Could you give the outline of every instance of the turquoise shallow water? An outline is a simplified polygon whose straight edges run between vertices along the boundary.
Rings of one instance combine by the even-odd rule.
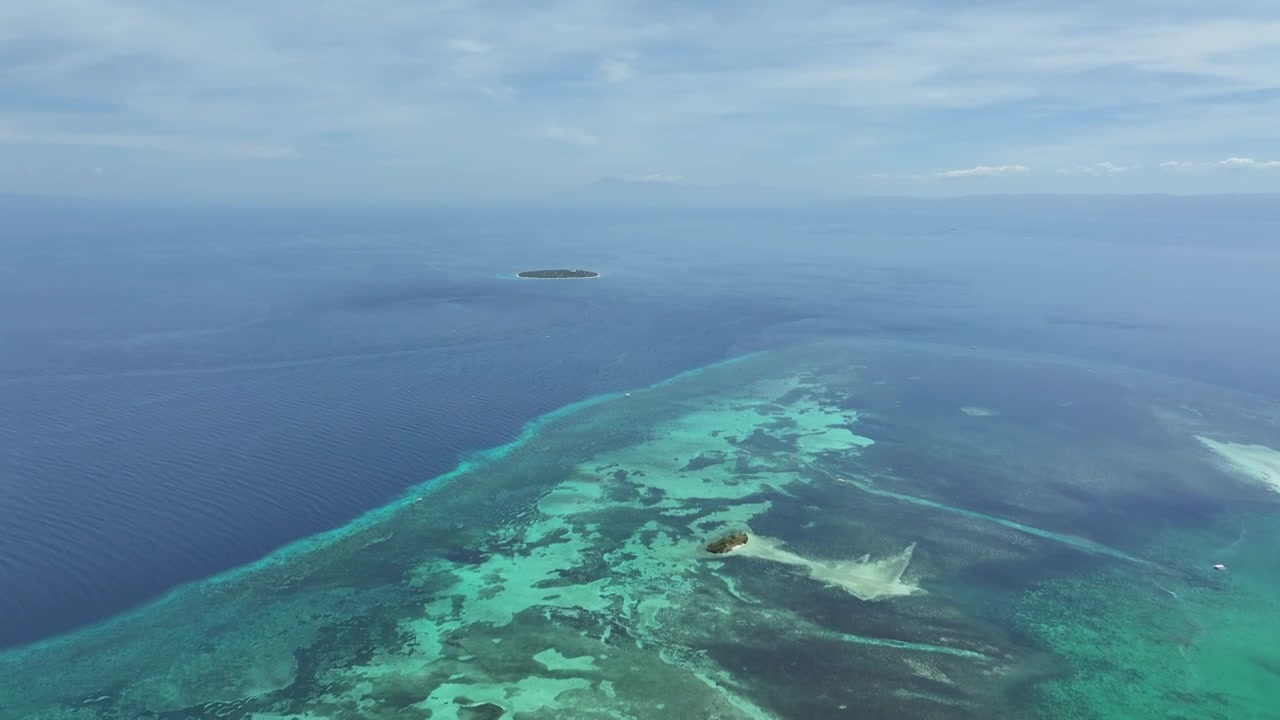
[[[510,443],[483,453],[344,528],[290,546],[249,567],[173,590],[161,600],[97,626],[0,656],[0,705],[23,718],[539,718],[1122,717],[1269,718],[1280,659],[1262,638],[1280,636],[1280,571],[1270,550],[1280,538],[1280,494],[1213,454],[1196,436],[1280,448],[1280,416],[1273,403],[1201,385],[1103,366],[918,343],[802,343],[702,368],[644,389],[593,398],[541,417]],[[706,554],[704,544],[730,530],[748,532],[749,543],[725,556]]]

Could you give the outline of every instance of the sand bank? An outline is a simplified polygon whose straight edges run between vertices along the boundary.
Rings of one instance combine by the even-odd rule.
[[[1267,446],[1254,444],[1245,444],[1217,441],[1201,436],[1195,436],[1199,441],[1212,450],[1234,470],[1243,475],[1266,485],[1275,491],[1280,493],[1280,452]]]
[[[754,535],[748,543],[735,549],[731,555],[747,556],[805,568],[810,577],[830,587],[839,587],[862,600],[875,600],[910,595],[923,592],[918,586],[902,580],[914,550],[914,544],[907,546],[900,554],[873,561],[866,555],[856,560],[828,562],[810,560],[785,550],[779,540]]]

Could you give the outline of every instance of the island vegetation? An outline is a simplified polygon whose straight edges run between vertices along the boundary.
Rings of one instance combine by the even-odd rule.
[[[748,537],[746,533],[731,533],[712,542],[705,547],[707,551],[714,554],[724,554],[744,545],[748,542]]]
[[[517,276],[521,278],[548,279],[566,279],[595,278],[600,275],[593,271],[578,269],[544,269],[542,270],[528,270],[517,273]]]

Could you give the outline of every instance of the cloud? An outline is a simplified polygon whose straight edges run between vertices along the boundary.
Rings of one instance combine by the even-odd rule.
[[[240,157],[264,159],[284,159],[299,158],[302,154],[297,148],[286,146],[257,143],[231,143],[220,148],[223,152]]]
[[[1280,168],[1280,161],[1258,161],[1251,158],[1233,157],[1218,161],[1215,165],[1219,167],[1231,169],[1271,169]]]
[[[1179,155],[1280,157],[1273,119],[1280,115],[1279,74],[1280,3],[1241,0],[1228,11],[1202,4],[1133,0],[1128,3],[947,3],[919,0],[873,5],[867,0],[798,0],[792,3],[752,3],[732,13],[681,4],[549,0],[540,3],[377,0],[363,6],[337,0],[202,3],[155,0],[51,0],[0,4],[4,48],[2,117],[23,157],[4,166],[38,165],[55,158],[49,144],[73,144],[95,152],[163,152],[175,156],[156,173],[203,175],[193,157],[252,160],[294,158],[299,181],[323,172],[371,192],[459,191],[468,177],[477,193],[564,186],[677,157],[682,171],[712,183],[742,180],[744,148],[772,182],[830,189],[849,186],[868,167],[895,178],[940,158],[1009,157],[1069,174],[1114,176],[1117,190],[1162,176],[1131,171]],[[1024,164],[950,170],[927,178],[999,177],[1029,172]],[[393,162],[433,168],[430,176],[368,178],[361,171]],[[1125,165],[1074,166],[1080,157],[1124,157]],[[1275,173],[1240,173],[1259,188],[1278,177]],[[1053,173],[1034,173],[1027,183],[1068,183]],[[241,182],[226,181],[236,191],[253,192],[252,168]],[[115,157],[83,157],[80,164],[99,162],[118,169]],[[1269,162],[1256,161],[1233,169],[1271,169]]]
[[[1160,164],[1161,169],[1172,170],[1213,170],[1217,169],[1234,170],[1269,170],[1280,169],[1280,160],[1272,161],[1261,161],[1246,157],[1230,157],[1219,161],[1203,162],[1168,161]]]
[[[1116,175],[1128,172],[1136,168],[1131,166],[1117,165],[1108,161],[1104,161],[1093,165],[1057,170],[1056,174],[1069,175],[1082,174],[1094,176]]]
[[[597,77],[609,83],[623,83],[635,77],[635,72],[631,64],[625,60],[613,57],[601,59],[597,66]]]
[[[448,47],[458,52],[468,54],[484,54],[492,52],[495,48],[492,45],[468,38],[452,38],[447,43]]]
[[[259,159],[289,159],[302,157],[302,153],[295,147],[254,141],[210,141],[204,138],[189,135],[51,132],[0,126],[0,143],[15,145],[53,145],[86,146],[124,150],[154,151],[202,157],[219,156]]]
[[[991,166],[980,165],[972,168],[952,170],[929,174],[877,172],[858,176],[860,180],[917,180],[950,179],[980,177],[999,177],[1031,172],[1031,168],[1023,165],[1013,165]]]
[[[936,173],[934,177],[941,178],[994,177],[1025,173],[1030,171],[1029,167],[1022,165],[986,166],[980,165],[972,168],[952,170]]]
[[[596,136],[582,129],[556,122],[545,125],[542,131],[542,136],[570,145],[585,148],[598,145],[600,141]]]

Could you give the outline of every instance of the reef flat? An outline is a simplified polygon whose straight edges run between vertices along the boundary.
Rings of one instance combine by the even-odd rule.
[[[1280,633],[1280,574],[1264,552],[1280,538],[1280,503],[1272,490],[1223,466],[1196,436],[1253,440],[1280,427],[1267,403],[1173,380],[1052,360],[953,353],[946,348],[900,344],[824,343],[766,352],[697,370],[647,389],[596,398],[545,417],[508,445],[471,457],[451,474],[424,483],[402,501],[228,575],[176,589],[161,600],[103,624],[0,656],[0,708],[32,719],[199,718],[643,719],[1151,717],[1266,718],[1278,650],[1256,640]],[[708,543],[743,532],[748,539],[722,555],[707,552]],[[972,377],[1019,380],[1018,396]],[[1230,574],[1213,571],[1209,561],[1230,563]]]

